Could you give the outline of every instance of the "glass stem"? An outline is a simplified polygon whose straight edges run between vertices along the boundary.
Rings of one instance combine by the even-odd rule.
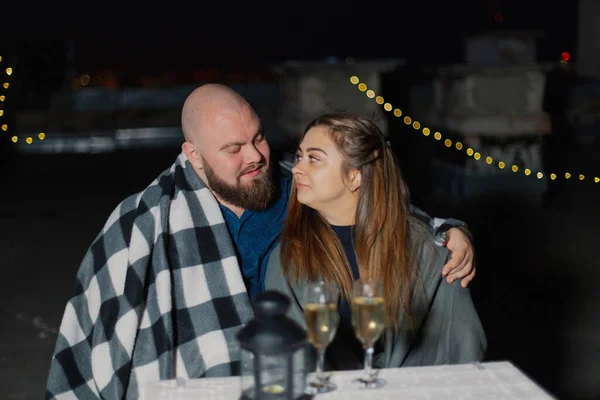
[[[321,347],[317,352],[317,364],[316,375],[318,382],[323,383],[326,379],[324,373],[324,363],[325,347]]]
[[[372,377],[372,361],[374,350],[373,346],[372,346],[368,348],[367,348],[365,353],[364,366],[364,375],[365,373],[364,379],[368,381],[371,381]]]

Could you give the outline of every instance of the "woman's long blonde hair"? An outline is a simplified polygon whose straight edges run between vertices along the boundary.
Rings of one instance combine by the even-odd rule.
[[[399,326],[399,308],[410,318],[410,284],[416,257],[409,237],[408,220],[410,203],[408,191],[393,153],[387,144],[381,131],[372,121],[350,114],[338,113],[320,116],[307,125],[301,140],[312,127],[326,127],[330,137],[344,157],[343,176],[353,169],[359,169],[362,174],[353,232],[355,254],[361,277],[374,277],[382,279],[385,291],[386,319],[393,326]],[[350,265],[340,241],[330,226],[317,211],[298,202],[295,181],[292,188],[288,212],[281,238],[281,260],[284,273],[291,281],[322,279],[336,282],[344,299],[350,301],[354,282]]]

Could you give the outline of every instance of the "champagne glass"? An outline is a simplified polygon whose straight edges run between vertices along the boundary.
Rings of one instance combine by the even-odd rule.
[[[308,283],[305,289],[305,302],[304,311],[307,327],[308,339],[315,348],[317,353],[316,381],[311,382],[307,385],[306,394],[316,394],[329,392],[336,389],[336,385],[329,381],[329,377],[324,372],[324,356],[327,345],[333,340],[339,323],[340,317],[337,308],[339,293],[337,286],[333,283],[320,281]]]
[[[353,384],[361,388],[379,388],[386,385],[386,381],[377,377],[372,370],[372,361],[374,350],[374,345],[379,338],[383,331],[385,322],[385,306],[383,281],[369,278],[356,280],[353,287],[352,310],[352,322],[356,337],[362,344],[365,350],[365,354],[363,376],[352,380]]]

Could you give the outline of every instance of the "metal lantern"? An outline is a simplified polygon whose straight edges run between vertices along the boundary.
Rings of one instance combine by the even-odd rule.
[[[283,399],[290,400],[303,398],[305,389],[308,357],[306,352],[308,344],[305,330],[298,324],[285,316],[291,302],[284,294],[274,291],[267,291],[257,296],[254,302],[255,318],[239,331],[237,336],[241,349],[241,399]]]

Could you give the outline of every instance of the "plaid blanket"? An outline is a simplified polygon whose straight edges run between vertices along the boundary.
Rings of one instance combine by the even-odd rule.
[[[51,364],[46,393],[46,399],[109,399],[138,398],[141,382],[180,377],[224,376],[239,373],[239,350],[235,336],[239,329],[254,316],[230,237],[217,201],[203,183],[182,153],[175,163],[143,191],[126,199],[118,205],[87,252],[78,271],[75,291],[66,306]]]

